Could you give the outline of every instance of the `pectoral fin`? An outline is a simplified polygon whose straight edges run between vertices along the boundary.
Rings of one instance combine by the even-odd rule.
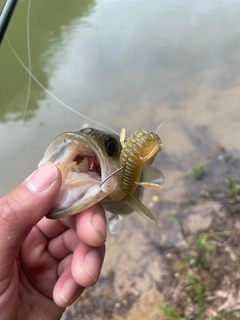
[[[164,182],[164,177],[161,171],[154,167],[150,166],[149,167],[145,167],[142,172],[141,179],[141,181],[138,181],[134,183],[136,184],[143,187],[155,190],[161,190],[162,188],[163,187],[159,184]]]
[[[163,183],[164,181],[164,176],[162,172],[158,169],[152,166],[148,166],[150,167],[144,167],[142,172],[141,181],[149,181],[154,182],[158,184]]]
[[[132,195],[127,195],[122,201],[126,202],[132,209],[141,215],[145,218],[152,222],[159,228],[159,226],[155,218],[147,207],[140,201],[134,196]]]

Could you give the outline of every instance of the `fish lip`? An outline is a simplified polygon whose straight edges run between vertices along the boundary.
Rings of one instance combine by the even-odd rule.
[[[78,145],[80,150],[82,145],[84,150],[89,149],[95,154],[98,159],[101,172],[100,173],[100,177],[99,184],[92,184],[91,192],[87,189],[86,193],[68,206],[61,206],[61,199],[59,203],[59,207],[56,205],[47,215],[48,218],[55,219],[74,214],[83,210],[100,201],[112,191],[118,183],[115,181],[117,180],[116,176],[112,177],[108,180],[109,183],[101,183],[112,173],[119,167],[118,161],[121,150],[121,144],[117,135],[106,133],[109,136],[116,138],[119,144],[119,150],[117,156],[114,158],[106,155],[106,151],[103,147],[103,145],[99,146],[99,142],[94,140],[92,137],[85,134],[81,131],[75,132],[67,132],[60,135],[52,141],[46,151],[42,160],[40,161],[39,166],[43,164],[44,162],[49,161],[57,165],[61,159],[61,154],[65,149],[70,152],[72,145],[76,145],[76,151],[75,155],[73,154],[69,157],[69,161],[74,161],[77,155],[77,147]],[[91,196],[93,196],[95,202],[91,202]],[[99,132],[102,131],[95,130]],[[68,176],[67,172],[66,178]]]
[[[103,182],[113,171],[117,170],[118,166],[116,162],[115,166],[111,164],[112,158],[108,159],[103,151],[99,146],[98,143],[86,135],[82,134],[81,130],[77,132],[67,132],[59,135],[56,139],[51,142],[44,155],[43,159],[39,162],[38,167],[40,167],[44,163],[48,161],[52,162],[56,164],[58,158],[56,154],[59,150],[61,146],[60,143],[64,140],[69,140],[78,144],[81,140],[85,145],[85,146],[91,149],[96,155],[98,159],[100,165],[101,173],[101,182]],[[114,134],[110,134],[113,136],[119,141],[119,137]],[[120,146],[120,141],[119,144]]]

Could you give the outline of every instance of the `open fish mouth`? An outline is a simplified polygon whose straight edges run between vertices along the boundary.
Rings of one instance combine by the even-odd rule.
[[[98,186],[101,182],[101,169],[99,161],[97,156],[95,152],[89,146],[86,148],[82,148],[86,146],[78,146],[78,148],[71,147],[67,155],[63,156],[62,160],[57,163],[57,165],[61,171],[63,175],[63,183],[59,194],[55,204],[55,208],[67,208],[71,206],[79,199],[83,198],[88,190],[94,186]]]
[[[121,150],[121,146],[118,136],[90,128],[86,128],[76,132],[70,132],[59,135],[48,147],[42,160],[40,161],[39,166],[45,162],[49,161],[58,166],[62,174],[62,185],[53,209],[48,213],[47,217],[52,218],[58,218],[73,214],[81,211],[100,201],[118,188],[118,183],[117,174],[112,177],[105,183],[103,183],[110,175],[118,169],[119,158]]]

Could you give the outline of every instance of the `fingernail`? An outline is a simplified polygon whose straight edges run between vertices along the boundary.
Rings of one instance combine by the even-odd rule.
[[[104,241],[105,243],[106,239],[106,223],[105,214],[103,212],[99,212],[94,214],[91,222],[93,226],[96,230],[100,236]]]
[[[95,275],[93,270],[96,269],[96,265],[97,267],[100,263],[100,259],[101,260],[99,252],[96,250],[92,250],[88,252],[83,261],[81,265],[82,265],[82,267],[85,271],[93,280],[96,283],[98,279],[98,275]]]
[[[57,169],[55,165],[49,162],[48,162],[44,164],[30,175],[25,181],[25,184],[30,191],[34,193],[39,193],[44,191],[48,189],[56,180],[58,175],[57,173]]]
[[[70,299],[68,298],[72,297],[72,295],[73,287],[75,290],[76,284],[75,282],[71,277],[64,282],[59,291],[59,296],[64,302],[68,304],[70,301]]]

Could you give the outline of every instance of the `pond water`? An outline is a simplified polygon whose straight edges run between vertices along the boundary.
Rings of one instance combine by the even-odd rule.
[[[84,0],[32,1],[28,23],[28,11],[29,1],[23,0],[18,3],[8,29],[8,38],[16,53],[33,74],[51,93],[77,111],[112,128],[118,132],[124,126],[129,134],[142,127],[155,130],[162,121],[182,110],[185,111],[163,125],[159,132],[164,144],[163,150],[158,157],[157,161],[165,175],[166,187],[178,171],[187,171],[197,161],[201,161],[218,146],[233,150],[239,150],[240,94],[240,2],[231,0],[227,1],[126,0]],[[75,131],[86,125],[104,129],[73,113],[51,97],[33,80],[29,86],[29,76],[17,59],[5,37],[0,50],[0,150],[1,176],[0,195],[4,194],[13,188],[35,169],[50,141],[57,135],[65,131]],[[27,25],[29,25],[30,49],[27,44]],[[0,0],[0,7],[6,1]],[[29,102],[26,101],[30,92]]]

